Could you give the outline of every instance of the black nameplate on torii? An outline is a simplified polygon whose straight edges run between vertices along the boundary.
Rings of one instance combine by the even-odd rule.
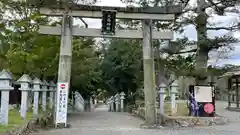
[[[102,35],[115,35],[116,18],[116,15],[117,11],[113,10],[102,10],[102,26],[101,31]]]

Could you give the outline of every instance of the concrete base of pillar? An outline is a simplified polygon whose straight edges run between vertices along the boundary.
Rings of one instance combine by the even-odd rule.
[[[121,111],[120,106],[120,104],[115,105],[118,106],[116,108],[116,112],[120,112]]]
[[[121,108],[121,112],[124,112],[124,110],[125,109]]]

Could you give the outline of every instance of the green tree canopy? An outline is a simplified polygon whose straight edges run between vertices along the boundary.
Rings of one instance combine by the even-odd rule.
[[[103,73],[102,74],[105,86],[108,91],[113,94],[114,93],[120,92],[122,91],[126,93],[133,92],[137,90],[137,88],[141,87],[142,80],[143,76],[142,67],[142,50],[140,42],[136,40],[125,40],[115,39],[110,41],[108,44],[108,49],[107,49],[102,62],[101,68]]]
[[[0,67],[1,69],[5,68],[12,72],[16,79],[25,73],[30,75],[33,77],[38,77],[41,79],[53,80],[57,81],[58,69],[59,52],[60,42],[60,36],[42,35],[38,33],[38,29],[39,25],[52,25],[61,24],[61,19],[53,19],[49,17],[40,16],[39,12],[37,8],[28,8],[26,3],[12,2],[6,2],[2,4],[0,9],[2,17],[0,28],[2,31],[0,37],[1,41],[0,48],[0,60],[1,62]],[[77,90],[81,92],[89,93],[94,90],[96,90],[97,85],[96,84],[100,83],[101,78],[100,65],[99,61],[94,49],[94,40],[90,39],[77,38],[73,38],[73,47],[72,70],[72,79],[71,88]]]

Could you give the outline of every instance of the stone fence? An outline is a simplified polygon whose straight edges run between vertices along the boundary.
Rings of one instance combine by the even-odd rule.
[[[33,112],[34,116],[38,116],[40,110],[42,112],[47,112],[47,107],[49,107],[49,109],[53,109],[55,99],[56,91],[56,85],[53,81],[47,82],[46,80],[42,80],[42,82],[40,79],[36,78],[32,80],[29,75],[25,74],[16,81],[13,80],[13,77],[11,73],[3,69],[0,73],[0,81],[1,101],[1,110],[0,114],[1,114],[0,120],[0,124],[8,125],[9,102],[10,92],[15,90],[13,86],[14,83],[20,85],[19,91],[21,92],[20,113],[19,115],[23,118],[26,119],[28,110],[33,110]],[[40,102],[41,107],[40,109],[39,104]]]
[[[59,92],[57,96],[57,85],[52,81],[41,80],[36,77],[33,79],[27,74],[22,75],[18,80],[14,80],[12,74],[6,70],[2,70],[0,73],[0,95],[1,93],[0,100],[0,126],[4,126],[9,127],[13,122],[13,120],[8,118],[13,116],[12,112],[14,112],[14,116],[24,121],[24,125],[19,125],[19,128],[11,130],[11,134],[15,135],[16,134],[20,135],[27,130],[33,125],[39,122],[35,122],[41,120],[47,120],[51,119],[52,124],[56,124],[57,118],[58,115],[58,121],[61,119],[66,119],[67,116],[63,118],[61,114],[61,118],[59,114],[60,113],[70,113],[67,110],[69,106],[68,97],[68,91],[66,91],[67,87],[63,82],[58,85]],[[84,111],[85,101],[82,96],[79,92],[75,92],[72,97],[75,102],[73,105],[75,108],[81,111]],[[53,120],[53,116],[56,112],[55,120]],[[11,101],[10,99],[15,99]],[[32,115],[29,117],[30,113]],[[59,101],[59,103],[56,102]]]
[[[124,112],[124,105],[125,93],[123,92],[119,93],[115,94],[117,95],[111,96],[107,101],[108,106],[109,104],[109,111],[112,112]]]
[[[84,110],[85,103],[83,97],[82,96],[79,92],[75,91],[74,96],[75,100],[74,105],[74,109],[79,110],[77,111],[83,112]]]

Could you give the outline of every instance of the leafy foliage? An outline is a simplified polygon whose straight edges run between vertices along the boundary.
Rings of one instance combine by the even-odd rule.
[[[81,39],[75,39],[73,43],[73,57],[72,62],[73,60],[72,67],[72,76],[71,81],[73,88],[78,90],[82,93],[89,94],[94,91],[97,91],[97,87],[100,87],[101,79],[101,73],[100,66],[100,62],[95,50],[93,48],[94,41],[91,39],[85,39],[79,38]]]
[[[1,36],[0,53],[1,69],[6,68],[10,70],[16,78],[18,78],[25,73],[30,75],[34,77],[38,77],[42,79],[52,80],[56,81],[58,72],[59,49],[60,41],[60,36],[42,35],[38,33],[38,25],[53,25],[60,24],[58,20],[54,20],[50,18],[46,17],[40,16],[38,9],[32,8],[28,8],[26,4],[13,2],[5,2],[2,6],[1,12],[4,13],[1,21],[1,25],[2,31]],[[100,64],[98,60],[98,56],[95,54],[94,45],[93,47],[94,41],[91,39],[74,38],[73,42],[72,75],[72,89],[78,90],[82,92],[89,93],[96,89],[94,85],[100,82],[101,73],[99,69]]]
[[[116,40],[111,40],[109,44],[107,45],[109,46],[105,54],[101,67],[103,74],[102,73],[105,86],[106,89],[111,93],[115,93],[120,92],[122,91],[126,93],[135,92],[141,85],[143,73],[142,72],[142,54],[141,47],[139,41],[133,40],[126,40],[114,39]]]

